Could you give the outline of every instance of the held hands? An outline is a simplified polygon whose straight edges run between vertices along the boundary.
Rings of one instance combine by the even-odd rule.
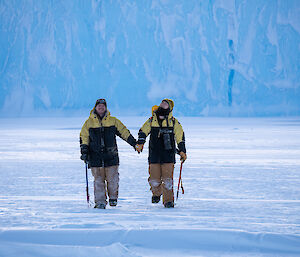
[[[181,151],[179,154],[180,156],[180,160],[183,164],[187,158],[187,157],[186,153],[185,153]]]
[[[135,148],[136,150],[139,154],[143,151],[143,146],[145,145],[141,144],[136,144]]]

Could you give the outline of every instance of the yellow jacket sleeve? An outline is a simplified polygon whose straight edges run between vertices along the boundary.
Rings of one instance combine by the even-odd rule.
[[[134,147],[136,145],[136,141],[134,137],[132,136],[130,132],[122,122],[116,118],[115,119],[115,126],[117,130],[117,132],[116,134],[132,146]]]
[[[185,142],[185,137],[183,129],[181,125],[177,119],[175,119],[174,125],[174,129],[175,139],[178,146],[180,153],[181,151],[186,153]]]
[[[144,144],[146,140],[146,138],[149,134],[151,130],[151,126],[152,118],[149,118],[143,125],[139,131],[138,136],[138,144]]]
[[[115,119],[115,126],[117,130],[117,135],[121,137],[122,139],[126,141],[128,138],[130,134],[129,130],[126,127],[121,121],[116,118]]]
[[[89,132],[88,119],[84,124],[81,130],[80,135],[80,144],[84,144],[89,145]]]

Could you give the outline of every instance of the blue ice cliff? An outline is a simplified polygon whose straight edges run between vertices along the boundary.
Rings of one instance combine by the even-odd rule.
[[[151,106],[159,103],[162,98],[167,97],[174,99],[176,113],[182,115],[209,116],[243,115],[247,116],[300,115],[300,0],[274,0],[270,1],[258,0],[245,1],[223,0],[191,0],[187,1],[171,0],[138,0],[134,1],[112,0],[92,1],[52,0],[43,1],[25,0],[0,0],[0,116],[33,115],[40,113],[63,112],[71,113],[92,108],[97,98],[107,98],[110,109],[116,113],[127,114],[150,114]]]

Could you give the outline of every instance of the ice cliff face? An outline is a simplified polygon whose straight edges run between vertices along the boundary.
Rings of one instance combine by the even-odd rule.
[[[0,2],[0,107],[2,115],[33,114],[38,111],[77,110],[93,107],[96,98],[107,97],[110,109],[125,114],[141,114],[150,113],[151,104],[158,104],[163,97],[175,99],[175,113],[186,115],[300,115],[300,2],[296,0],[277,0],[267,1],[259,0],[243,1],[223,0],[207,1],[151,0],[128,1],[117,0],[87,1],[31,1],[8,0]]]

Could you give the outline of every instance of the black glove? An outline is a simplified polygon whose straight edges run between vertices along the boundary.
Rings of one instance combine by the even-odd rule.
[[[82,144],[80,145],[81,155],[80,159],[84,161],[86,164],[88,160],[88,158],[89,149],[88,145],[84,144]]]

